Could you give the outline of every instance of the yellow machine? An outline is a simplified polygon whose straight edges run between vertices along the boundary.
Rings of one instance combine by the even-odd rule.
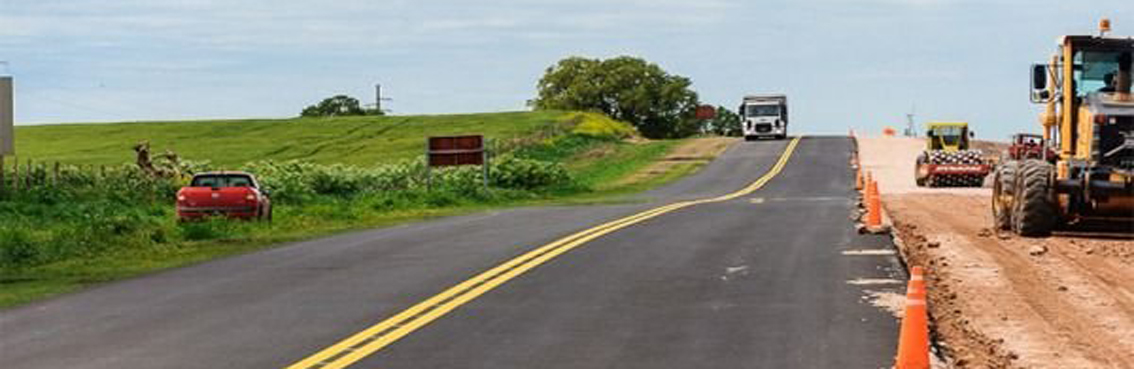
[[[984,178],[990,173],[990,167],[986,164],[982,151],[970,149],[970,139],[973,135],[966,122],[932,122],[927,124],[926,141],[927,148],[917,159],[915,170],[915,183],[919,186],[958,186],[979,187],[983,185]]]
[[[1099,36],[1064,36],[1060,40],[1058,49],[1048,63],[1032,67],[1032,101],[1046,106],[1040,117],[1046,143],[1056,154],[1055,158],[1037,158],[1005,161],[997,170],[992,205],[993,214],[998,227],[1012,230],[1024,236],[1044,236],[1057,226],[1093,220],[1115,221],[1129,229],[1134,213],[1134,98],[1131,94],[1131,75],[1134,38],[1106,36],[1110,29],[1109,21],[1103,20]]]
[[[968,124],[965,122],[932,122],[927,124],[927,150],[942,150],[948,152],[955,152],[969,149],[969,141]]]

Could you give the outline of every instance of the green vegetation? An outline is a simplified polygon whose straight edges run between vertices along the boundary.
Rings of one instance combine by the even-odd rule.
[[[230,120],[34,126],[16,127],[16,149],[20,157],[31,158],[39,162],[54,161],[78,165],[117,165],[135,160],[132,146],[141,141],[149,141],[155,153],[172,150],[184,158],[200,161],[210,161],[217,167],[234,167],[256,160],[301,160],[327,164],[336,163],[366,166],[383,163],[393,163],[420,157],[424,149],[424,137],[430,135],[482,134],[503,144],[513,140],[562,133],[562,126],[576,114],[557,111],[541,111],[462,115],[305,118],[265,120]]]
[[[384,115],[383,111],[375,109],[364,109],[358,99],[344,95],[337,95],[325,99],[316,104],[308,106],[301,111],[300,117],[326,117],[349,116],[376,115]]]
[[[717,106],[715,117],[704,122],[705,131],[722,136],[741,136],[743,133],[742,122],[742,118],[736,113],[723,106]]]
[[[20,142],[25,153],[37,148],[53,154],[45,159],[81,158],[94,151],[105,156],[94,163],[117,163],[104,172],[65,165],[56,184],[0,198],[0,307],[18,304],[97,283],[250,251],[281,242],[299,240],[354,229],[363,229],[434,217],[460,214],[497,207],[539,204],[608,201],[611,195],[652,187],[690,172],[691,166],[626,182],[633,174],[667,154],[679,141],[625,140],[635,134],[633,127],[598,114],[551,112],[432,117],[380,117],[283,120],[120,124],[21,128]],[[276,213],[272,224],[221,220],[184,224],[176,222],[171,198],[184,179],[152,178],[112,153],[97,152],[97,145],[80,145],[80,137],[108,137],[119,144],[104,143],[104,150],[127,151],[130,141],[148,139],[191,148],[179,154],[190,160],[210,159],[232,168],[254,171],[273,192]],[[500,153],[493,161],[491,190],[482,189],[476,168],[454,168],[437,172],[432,190],[425,189],[420,155],[423,135],[496,131]],[[285,149],[265,160],[238,163],[241,145],[204,135],[211,130],[236,133],[255,142],[246,146],[261,153],[287,146],[306,134],[331,151],[336,141],[359,145],[399,142],[392,146],[356,151],[375,158],[364,165],[350,165],[359,160],[339,151],[337,158],[319,150],[302,162]],[[185,173],[209,169],[209,163],[186,161],[178,168]],[[74,144],[69,149],[48,139],[48,132]],[[210,144],[215,150],[224,142],[232,152],[205,150]],[[374,126],[385,127],[383,133],[371,137]],[[276,132],[272,124],[297,136]],[[258,136],[272,136],[277,140],[261,140]],[[186,145],[179,140],[195,141],[196,145]],[[149,130],[161,139],[146,136]],[[178,133],[178,127],[194,133]],[[98,132],[82,134],[83,128]]]
[[[604,60],[579,57],[564,58],[547,70],[538,83],[538,96],[531,102],[536,109],[580,110],[601,112],[615,119],[631,123],[647,138],[679,138],[693,136],[701,131],[701,123],[693,119],[693,111],[699,104],[698,94],[691,89],[692,81],[688,78],[670,74],[657,65],[640,58],[623,56]]]

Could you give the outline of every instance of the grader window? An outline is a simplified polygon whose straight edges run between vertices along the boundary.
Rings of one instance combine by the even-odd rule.
[[[1092,92],[1113,92],[1115,80],[1114,79],[1119,69],[1119,62],[1122,52],[1116,51],[1079,51],[1074,56],[1074,83],[1076,95],[1083,96]]]

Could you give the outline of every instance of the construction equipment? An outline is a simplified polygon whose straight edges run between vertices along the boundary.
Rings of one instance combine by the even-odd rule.
[[[1095,220],[1116,221],[1129,231],[1134,212],[1134,99],[1131,95],[1131,74],[1134,51],[1134,37],[1109,37],[1110,21],[1103,20],[1099,36],[1065,36],[1060,39],[1059,48],[1047,64],[1034,65],[1032,69],[1032,101],[1045,107],[1039,118],[1043,128],[1044,144],[1056,151],[1053,160],[1026,158],[1004,162],[997,170],[992,202],[992,210],[997,227],[1027,236],[1044,236],[1057,226]]]
[[[979,150],[970,149],[970,139],[973,135],[966,122],[932,122],[927,124],[926,142],[927,146],[926,150],[917,158],[915,170],[915,181],[918,186],[940,187],[947,186],[980,187],[991,170],[991,166],[985,161],[983,153]]]
[[[1056,154],[1051,148],[1044,144],[1043,136],[1039,134],[1017,133],[1012,136],[1011,144],[1006,151],[1007,157],[1000,160],[1003,162],[1010,160],[1037,159],[1054,162]]]

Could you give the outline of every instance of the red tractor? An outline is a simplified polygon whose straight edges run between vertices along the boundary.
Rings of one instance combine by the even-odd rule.
[[[1039,159],[1054,162],[1056,157],[1055,151],[1046,146],[1042,135],[1036,134],[1017,133],[1012,136],[1012,142],[1007,151],[1009,159],[1014,160]]]

